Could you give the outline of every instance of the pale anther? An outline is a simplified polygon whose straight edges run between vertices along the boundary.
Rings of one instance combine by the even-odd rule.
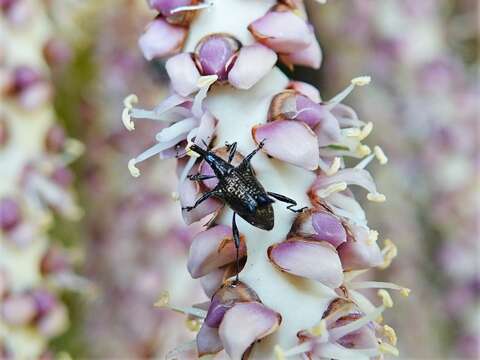
[[[130,172],[130,174],[134,177],[139,177],[140,175],[140,171],[136,166],[136,158],[129,160],[128,164],[128,168]]]
[[[386,197],[384,194],[378,193],[369,193],[368,195],[367,193],[367,198],[369,201],[376,202],[384,202],[386,201]]]
[[[393,301],[389,293],[385,289],[381,289],[377,291],[377,295],[382,299],[383,304],[386,308],[390,308],[393,307]]]
[[[374,147],[374,153],[380,164],[383,165],[387,164],[388,160],[388,159],[381,147],[377,145],[377,146]]]
[[[357,77],[351,80],[351,84],[357,86],[361,86],[368,85],[371,81],[371,77],[369,76],[359,76],[361,77]]]

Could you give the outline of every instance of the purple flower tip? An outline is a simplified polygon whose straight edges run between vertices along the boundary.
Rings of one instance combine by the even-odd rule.
[[[4,231],[9,231],[16,227],[20,221],[21,217],[20,209],[18,203],[14,200],[10,198],[4,198],[0,200],[0,228]]]

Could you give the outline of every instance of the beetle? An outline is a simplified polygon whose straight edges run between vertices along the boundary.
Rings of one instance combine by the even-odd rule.
[[[272,205],[276,200],[289,204],[286,209],[296,213],[302,212],[306,207],[299,209],[293,209],[298,205],[296,201],[283,195],[265,190],[261,183],[259,182],[251,165],[251,160],[264,145],[265,139],[254,150],[245,157],[239,165],[235,167],[231,163],[236,153],[237,143],[226,144],[228,152],[228,162],[211,151],[194,144],[189,149],[198,154],[212,169],[215,175],[194,174],[187,177],[193,181],[200,181],[214,178],[218,178],[218,183],[214,189],[205,193],[191,206],[183,207],[182,210],[191,211],[208,198],[214,197],[224,202],[233,210],[232,227],[233,237],[236,249],[236,261],[237,273],[236,278],[238,282],[239,264],[239,255],[240,237],[236,221],[237,214],[250,224],[258,228],[269,231],[274,228],[274,213]]]

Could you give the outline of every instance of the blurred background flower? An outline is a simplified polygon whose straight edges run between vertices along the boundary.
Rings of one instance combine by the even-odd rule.
[[[362,113],[375,120],[377,140],[390,157],[389,167],[378,168],[376,172],[379,186],[389,195],[389,207],[380,212],[371,206],[375,225],[394,238],[401,254],[388,272],[388,276],[412,287],[411,301],[401,304],[392,321],[399,333],[408,334],[414,322],[416,336],[400,336],[400,347],[407,356],[418,358],[477,358],[479,353],[480,313],[479,270],[478,199],[479,103],[480,87],[478,81],[478,32],[473,1],[358,1],[332,2],[314,15],[320,39],[325,43],[325,65],[319,82],[333,89],[343,82],[350,72],[372,73],[374,85],[364,91],[354,93],[350,99],[352,105],[361,109]]]

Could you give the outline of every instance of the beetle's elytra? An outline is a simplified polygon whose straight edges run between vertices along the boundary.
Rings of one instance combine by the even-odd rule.
[[[272,205],[275,199],[289,204],[286,208],[294,212],[301,212],[306,208],[294,209],[292,208],[297,205],[296,201],[285,196],[275,193],[266,191],[256,177],[250,163],[252,158],[265,145],[263,140],[257,148],[245,157],[239,165],[235,167],[231,163],[235,155],[237,144],[226,145],[229,151],[228,161],[224,160],[211,151],[203,149],[194,143],[189,149],[195,152],[208,163],[213,170],[215,175],[204,175],[198,174],[189,176],[189,180],[198,181],[214,178],[218,178],[218,184],[214,189],[205,193],[193,205],[182,209],[190,211],[207,199],[212,196],[222,201],[230,207],[234,212],[232,223],[233,236],[237,252],[237,281],[238,279],[239,265],[238,252],[240,241],[239,231],[236,222],[236,214],[255,227],[265,230],[272,230],[274,226],[274,211]]]

